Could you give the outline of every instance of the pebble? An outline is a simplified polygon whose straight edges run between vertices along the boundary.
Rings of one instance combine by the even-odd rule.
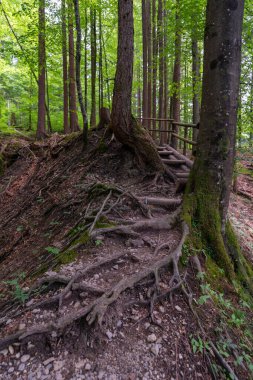
[[[108,330],[107,332],[106,330],[106,336],[109,337],[107,338],[111,340],[113,336],[113,333],[112,332]]]
[[[119,266],[118,265],[114,265],[113,268],[113,269],[118,270]]]
[[[18,359],[19,359],[21,355],[19,351],[15,356],[17,360]]]
[[[79,360],[75,365],[76,368],[79,369],[83,368],[85,364],[85,361],[83,360]]]
[[[152,345],[151,350],[152,353],[156,356],[158,356],[160,349],[160,345],[156,344],[154,345]]]
[[[159,306],[159,310],[162,314],[163,313],[165,312],[165,308],[163,306]]]
[[[27,362],[30,358],[30,355],[26,354],[28,355],[23,355],[20,360],[21,360],[22,364],[23,363]]]
[[[175,309],[180,312],[183,310],[177,305],[176,304]]]
[[[62,377],[61,373],[56,373],[55,378],[55,380],[63,380],[63,375]]]
[[[54,364],[54,370],[57,371],[61,369],[64,365],[64,361],[55,361]]]
[[[99,371],[98,376],[98,380],[102,380],[105,374],[105,372],[103,371]]]
[[[99,279],[100,275],[99,274],[95,274],[94,277],[95,280]]]
[[[179,354],[179,359],[182,360],[183,358],[182,354]]]
[[[32,312],[33,314],[37,314],[41,313],[41,310],[39,309],[33,309]]]
[[[9,349],[9,352],[12,356],[14,354],[14,350],[13,346],[10,345],[8,349]]]
[[[46,366],[55,360],[55,358],[53,357],[51,357],[49,358],[43,362],[43,365]]]
[[[148,334],[147,340],[149,343],[153,343],[156,342],[157,338],[155,334],[150,334],[149,336]]]
[[[122,327],[123,323],[122,320],[120,320],[117,322],[117,326],[118,328]]]
[[[18,368],[18,370],[22,372],[22,370],[23,372],[25,368],[25,364],[23,363],[21,363]]]
[[[88,363],[85,365],[85,369],[86,371],[90,371],[91,369],[91,364]]]
[[[1,354],[5,356],[8,354],[8,349],[3,349],[5,350],[0,351],[0,355]]]
[[[25,329],[26,325],[24,323],[20,323],[19,326],[19,330],[21,330]]]
[[[10,373],[14,372],[14,367],[11,367],[8,369],[8,373]]]

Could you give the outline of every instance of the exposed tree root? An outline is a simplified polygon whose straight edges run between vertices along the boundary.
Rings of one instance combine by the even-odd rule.
[[[115,233],[139,237],[140,235],[135,230],[149,229],[158,230],[170,230],[174,224],[175,225],[178,220],[181,209],[179,207],[175,212],[170,215],[166,215],[162,217],[158,218],[154,218],[146,220],[142,220],[134,222],[130,222],[130,226],[122,225],[101,229],[94,230],[91,234],[91,236],[94,240],[98,235],[109,233]]]
[[[127,289],[135,287],[139,282],[153,274],[155,274],[156,281],[158,281],[158,273],[160,269],[169,265],[174,260],[180,257],[182,251],[182,247],[188,234],[188,226],[183,222],[183,234],[178,246],[173,252],[159,260],[149,267],[142,270],[128,277],[123,278],[109,290],[105,292],[102,296],[96,299],[89,305],[60,318],[55,322],[51,322],[46,325],[39,325],[27,330],[22,330],[16,333],[6,337],[0,340],[0,349],[2,349],[10,344],[18,341],[22,343],[24,340],[31,339],[32,336],[37,335],[42,335],[47,334],[53,331],[62,331],[69,325],[80,319],[86,318],[89,325],[93,324],[96,320],[101,325],[105,314],[109,306],[115,302],[121,294]],[[84,273],[87,273],[87,269],[91,270],[95,269],[93,264],[90,267],[73,277],[63,291],[65,292],[70,283],[73,285]],[[61,277],[59,280],[65,280]],[[118,254],[118,258],[122,255]],[[103,260],[104,264],[107,260]],[[101,262],[96,265],[101,265]]]

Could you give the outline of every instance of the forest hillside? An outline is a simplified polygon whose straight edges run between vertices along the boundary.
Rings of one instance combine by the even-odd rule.
[[[60,380],[96,379],[113,380],[253,379],[253,135],[253,65],[252,42],[253,6],[249,0],[200,1],[186,0],[96,0],[92,1],[70,0],[6,1],[0,1],[0,328],[0,379],[13,380],[53,379]]]

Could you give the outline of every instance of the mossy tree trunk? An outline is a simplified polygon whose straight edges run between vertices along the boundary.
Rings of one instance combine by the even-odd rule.
[[[223,269],[230,280],[240,280],[253,295],[252,276],[252,269],[241,253],[237,240],[228,219],[228,210],[234,163],[237,114],[241,57],[241,39],[244,2],[235,0],[225,1],[208,0],[204,50],[204,66],[202,100],[202,104],[200,120],[200,128],[198,140],[197,155],[185,194],[183,216],[192,227],[200,229],[202,235],[211,251],[214,260]]]
[[[159,156],[155,145],[152,139],[146,130],[140,126],[131,114],[131,96],[132,92],[134,41],[133,14],[133,0],[118,0],[118,52],[116,73],[113,97],[112,111],[111,116],[111,126],[116,138],[123,144],[133,149],[138,158],[142,161],[150,165],[154,169],[162,172],[164,168],[163,164]]]

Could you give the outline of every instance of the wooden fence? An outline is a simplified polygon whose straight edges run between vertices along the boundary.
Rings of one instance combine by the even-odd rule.
[[[197,144],[196,142],[188,138],[188,132],[190,127],[192,129],[197,128],[198,130],[198,125],[196,124],[180,122],[176,122],[172,119],[166,118],[136,118],[141,121],[144,126],[150,133],[152,137],[156,140],[158,139],[161,145],[166,144],[171,142],[172,136],[178,140],[183,142],[183,153],[185,156],[187,149],[187,144],[193,146]],[[180,133],[179,128],[184,128],[184,136],[181,136]],[[149,122],[146,124],[152,124],[152,127],[147,127],[144,122]],[[158,128],[153,127],[159,124]]]

